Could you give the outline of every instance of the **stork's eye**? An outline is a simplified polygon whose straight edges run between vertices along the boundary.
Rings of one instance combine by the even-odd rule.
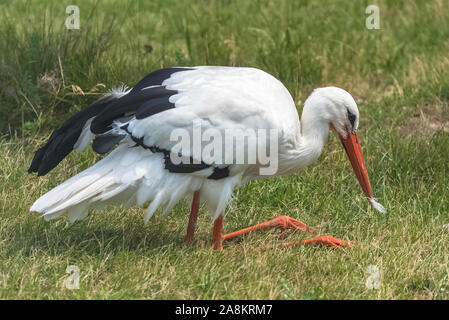
[[[352,113],[348,110],[350,109],[347,110],[348,114],[348,118],[351,124],[352,128],[353,130],[354,128],[354,127],[356,116]]]

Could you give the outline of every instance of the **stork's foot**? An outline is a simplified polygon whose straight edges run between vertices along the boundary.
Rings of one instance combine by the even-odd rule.
[[[282,243],[280,247],[288,247],[302,245],[310,245],[323,246],[327,246],[339,249],[342,249],[348,247],[359,247],[353,243],[355,241],[344,241],[334,237],[330,236],[321,236],[299,241],[295,241]],[[260,249],[270,249],[276,247],[276,245],[268,245],[257,248]]]
[[[214,250],[222,250],[222,240],[231,239],[240,235],[246,234],[254,230],[261,230],[269,228],[279,228],[281,231],[281,238],[283,238],[286,229],[290,229],[302,232],[315,232],[317,229],[309,227],[305,224],[293,218],[286,216],[280,216],[271,220],[246,228],[222,236],[221,234],[223,222],[223,215],[216,219],[214,223],[213,241],[213,246]],[[286,242],[281,245],[282,247],[286,247],[302,245],[311,245],[328,246],[340,249],[347,247],[357,247],[353,241],[345,241],[329,236],[319,236],[313,238],[300,241]],[[275,247],[277,245],[268,245],[257,249],[267,249]]]
[[[330,236],[318,236],[320,237],[316,237],[309,239],[303,240],[302,239],[301,244],[306,245],[325,245],[341,249],[341,248],[348,247],[356,247],[358,246],[354,244],[354,241],[346,241]]]
[[[282,231],[280,237],[282,238],[284,237],[284,233],[286,229],[291,229],[296,231],[305,232],[315,232],[317,229],[309,227],[307,225],[300,221],[296,219],[292,218],[288,216],[280,216],[273,219],[253,226],[230,233],[223,236],[223,240],[231,239],[238,236],[249,233],[254,230],[261,230],[269,228],[278,228]]]

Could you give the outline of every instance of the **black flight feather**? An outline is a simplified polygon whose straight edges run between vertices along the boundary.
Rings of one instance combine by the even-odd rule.
[[[102,135],[98,136],[94,139],[94,140],[92,144],[92,149],[97,153],[101,154],[105,154],[113,149],[116,144],[117,144],[127,136],[125,135],[117,135],[110,133]]]
[[[171,109],[176,107],[173,103],[169,102],[169,97],[171,96],[164,96],[154,99],[150,100],[146,102],[138,108],[135,115],[137,119],[141,119],[152,116],[152,115]]]
[[[46,144],[37,151],[28,170],[28,173],[37,172],[39,176],[44,175],[57,166],[58,163],[73,150],[73,148],[79,137],[86,122],[91,118],[102,112],[108,105],[117,99],[113,96],[108,96],[101,99],[92,105],[79,112],[70,118],[58,129],[53,132]]]
[[[173,67],[175,68],[166,68],[155,71],[149,74],[139,81],[130,92],[131,93],[134,91],[139,91],[143,89],[144,88],[157,85],[160,85],[174,73],[182,71],[195,70],[191,68],[179,68]]]
[[[119,99],[109,106],[94,119],[91,125],[91,131],[96,134],[100,134],[110,130],[114,120],[127,115],[133,114],[143,105],[151,100],[163,97],[168,101],[168,97],[178,92],[174,90],[169,90],[164,87],[156,87],[154,88],[146,89],[142,91],[136,91],[132,90],[127,94]]]

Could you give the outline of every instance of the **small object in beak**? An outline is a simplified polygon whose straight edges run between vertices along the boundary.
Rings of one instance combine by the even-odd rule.
[[[348,138],[343,138],[339,133],[339,137],[344,147],[353,168],[355,174],[360,184],[363,191],[370,203],[372,207],[382,213],[386,213],[386,209],[379,203],[375,200],[372,191],[362,151],[359,141],[357,133],[348,132]]]
[[[368,198],[369,202],[371,203],[372,207],[381,213],[384,214],[386,213],[386,210],[384,206],[379,203],[373,198]]]

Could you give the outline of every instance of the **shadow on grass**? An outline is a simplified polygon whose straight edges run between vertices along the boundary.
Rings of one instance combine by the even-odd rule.
[[[163,219],[155,216],[148,225],[144,225],[141,216],[132,215],[125,217],[126,213],[120,214],[108,219],[111,215],[101,211],[90,215],[84,220],[70,224],[64,219],[46,222],[36,214],[23,220],[19,229],[8,238],[10,255],[20,251],[27,256],[31,256],[37,251],[42,251],[51,256],[64,255],[101,255],[113,252],[126,251],[141,254],[146,254],[154,251],[165,250],[170,247],[183,247],[183,228],[178,227],[174,220]]]

